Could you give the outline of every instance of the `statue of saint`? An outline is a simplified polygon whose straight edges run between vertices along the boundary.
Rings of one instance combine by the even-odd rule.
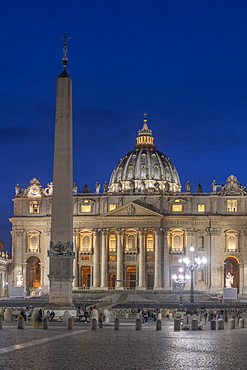
[[[95,184],[96,193],[99,193],[100,191],[100,185],[97,181]]]
[[[16,196],[20,194],[21,189],[19,184],[16,184],[15,189],[15,194]]]
[[[233,285],[234,276],[229,272],[228,272],[225,279],[225,287],[227,288],[231,288]]]
[[[108,184],[105,180],[103,187],[104,185],[104,192],[106,193],[108,190]]]
[[[48,195],[52,195],[53,193],[53,182],[51,182],[47,184],[47,188],[44,190],[47,190]]]
[[[78,185],[75,181],[73,184],[73,193],[77,193],[78,191]]]
[[[186,192],[191,192],[191,182],[189,181],[187,181],[185,186],[186,188]]]
[[[17,284],[15,284],[19,287],[23,286],[23,277],[21,271],[19,271],[16,277]]]
[[[217,184],[215,180],[214,179],[211,185],[212,192],[216,192],[217,190],[218,185]]]

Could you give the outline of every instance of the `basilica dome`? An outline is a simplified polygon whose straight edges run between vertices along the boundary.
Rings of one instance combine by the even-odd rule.
[[[176,168],[168,157],[160,151],[156,149],[152,132],[148,127],[146,116],[143,121],[143,128],[138,131],[138,136],[136,139],[137,142],[133,150],[120,159],[113,171],[110,179],[109,188],[109,192],[139,192],[144,193],[149,192],[179,192],[181,189],[180,180]]]

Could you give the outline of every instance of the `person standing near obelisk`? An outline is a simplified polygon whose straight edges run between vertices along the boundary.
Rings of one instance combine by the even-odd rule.
[[[51,235],[50,250],[47,251],[50,258],[49,277],[50,282],[49,303],[65,307],[72,307],[72,296],[73,268],[73,259],[75,255],[73,251],[73,167],[72,144],[72,83],[70,77],[67,72],[67,66],[68,62],[67,53],[67,38],[66,33],[60,38],[64,40],[62,63],[64,70],[57,78],[56,103],[56,114],[55,127],[54,150],[53,181],[52,210],[51,225]]]

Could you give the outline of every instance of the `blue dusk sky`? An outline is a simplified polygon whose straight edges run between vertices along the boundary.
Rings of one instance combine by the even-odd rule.
[[[147,113],[149,128],[153,130],[156,147],[170,158],[176,167],[184,190],[186,181],[190,180],[194,192],[199,180],[205,192],[210,192],[212,180],[216,180],[218,184],[224,183],[229,175],[235,175],[242,185],[246,186],[247,176],[245,165],[247,154],[247,0],[100,0],[56,1],[13,0],[1,4],[0,22],[1,26],[1,107],[0,144],[1,162],[0,203],[0,234],[6,250],[11,250],[10,224],[9,219],[13,214],[14,189],[17,182],[23,188],[27,187],[31,178],[37,177],[45,188],[52,179],[53,142],[55,107],[56,78],[63,70],[61,62],[63,41],[58,38],[66,32],[71,38],[68,42],[68,71],[73,83],[74,167],[74,179],[81,190],[85,184],[93,191],[95,182],[109,181],[110,175],[119,159],[134,148],[138,129],[142,128],[143,113]]]

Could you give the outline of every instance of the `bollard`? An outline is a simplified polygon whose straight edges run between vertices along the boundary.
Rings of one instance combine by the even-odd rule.
[[[244,328],[244,320],[245,319],[241,318],[239,320],[239,328]]]
[[[6,308],[4,312],[4,321],[7,322],[11,322],[11,314],[10,309]]]
[[[181,327],[180,320],[179,318],[175,318],[174,321],[174,331],[180,331]]]
[[[191,330],[198,330],[198,320],[195,318],[193,318],[191,322]]]
[[[233,318],[231,319],[230,320],[230,329],[235,329],[235,319]]]
[[[46,330],[48,329],[49,324],[48,323],[49,321],[47,317],[46,316],[43,320],[43,329]]]
[[[162,328],[162,323],[160,319],[159,318],[156,322],[156,330],[161,330]]]
[[[224,330],[224,322],[223,318],[219,318],[218,321],[218,330]]]
[[[91,321],[91,330],[97,330],[97,319],[95,318],[94,317]]]
[[[3,319],[1,315],[0,317],[0,329],[4,328],[3,327]]]
[[[114,323],[114,330],[119,330],[119,319],[117,318],[115,318]]]
[[[162,318],[162,313],[158,313],[158,319],[161,320]]]
[[[73,330],[73,319],[71,316],[69,319],[68,317],[67,326],[68,331],[69,330]]]
[[[136,321],[135,330],[142,330],[142,322],[140,318],[136,319]]]
[[[25,322],[23,317],[19,317],[17,321],[17,329],[24,329],[24,322]]]
[[[216,320],[211,320],[210,322],[210,326],[211,330],[216,330]]]

